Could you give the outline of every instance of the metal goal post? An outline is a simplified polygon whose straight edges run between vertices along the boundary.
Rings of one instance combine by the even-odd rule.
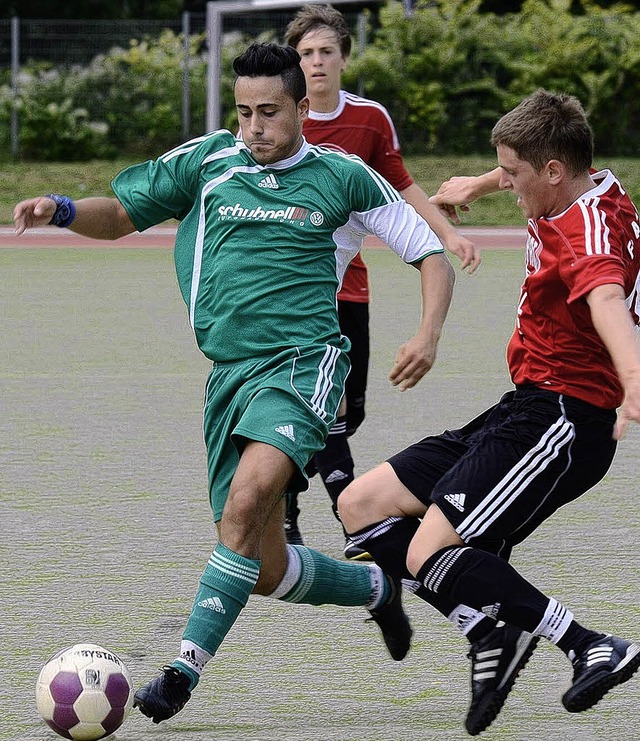
[[[214,131],[220,128],[221,116],[221,98],[220,94],[222,26],[225,15],[294,8],[309,4],[325,4],[329,0],[223,0],[219,1],[208,1],[206,7],[206,32],[209,51],[207,74],[206,107],[206,131]],[[349,4],[354,6],[354,0],[331,0],[331,5]],[[364,23],[358,22],[358,35],[364,34]]]

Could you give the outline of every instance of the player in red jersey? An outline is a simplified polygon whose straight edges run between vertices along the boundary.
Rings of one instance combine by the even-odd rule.
[[[286,41],[300,53],[302,67],[306,78],[310,109],[303,127],[304,136],[311,143],[358,156],[386,178],[432,227],[446,248],[461,259],[462,268],[473,272],[479,264],[480,256],[474,245],[458,233],[413,180],[404,165],[395,128],[387,110],[380,104],[341,90],[341,75],[348,61],[351,49],[351,37],[345,19],[339,11],[328,5],[308,5],[299,11],[286,29]],[[346,272],[337,298],[341,330],[351,341],[350,359],[352,368],[346,383],[346,409],[332,429],[323,450],[312,461],[331,497],[334,514],[338,517],[337,497],[354,478],[354,464],[347,438],[357,430],[365,415],[365,399],[369,362],[369,281],[366,266],[360,254],[354,258]],[[302,543],[299,526],[297,497],[290,497],[287,514],[287,538],[290,543]],[[369,559],[369,554],[346,538],[344,553],[346,557],[355,560]]]
[[[494,187],[514,192],[527,220],[526,275],[517,309],[516,325],[506,353],[514,387],[498,403],[462,428],[423,439],[356,480],[340,496],[340,515],[354,542],[369,551],[387,574],[412,581],[415,592],[460,627],[471,643],[472,701],[465,722],[471,736],[482,732],[495,718],[541,636],[556,644],[573,663],[573,681],[561,701],[570,713],[592,708],[610,689],[630,679],[640,666],[640,645],[583,627],[563,604],[539,591],[508,563],[510,552],[554,512],[596,485],[610,468],[618,440],[630,421],[640,422],[640,343],[637,332],[640,312],[640,221],[636,208],[611,170],[592,171],[593,137],[581,104],[574,97],[538,91],[500,119],[493,130],[492,143],[497,149],[499,168],[474,183],[465,181],[447,203],[440,190],[435,203],[468,204],[475,192],[488,192],[493,178]]]

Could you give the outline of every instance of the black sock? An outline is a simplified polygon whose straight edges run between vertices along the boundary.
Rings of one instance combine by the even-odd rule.
[[[483,612],[495,620],[501,620],[530,632],[538,628],[544,619],[551,600],[528,582],[505,560],[488,552],[466,546],[443,548],[427,559],[417,574],[417,579],[429,590],[457,604],[464,604]]]
[[[582,626],[573,619],[569,626],[561,638],[556,641],[556,645],[568,656],[572,650],[575,655],[581,654],[596,638],[604,637],[604,634],[587,629]]]
[[[294,522],[297,521],[300,512],[298,504],[298,493],[291,493],[290,491],[287,495],[286,510],[286,519]]]
[[[316,468],[330,497],[332,504],[332,509],[336,519],[340,520],[338,513],[337,503],[338,497],[342,492],[354,479],[354,463],[346,433],[346,417],[342,416],[337,419],[328,436],[324,448],[314,456],[313,460]]]
[[[392,517],[371,525],[355,533],[349,535],[355,544],[368,551],[383,571],[397,580],[403,579],[412,584],[411,591],[434,607],[447,618],[457,605],[457,604],[428,590],[418,583],[408,570],[406,564],[407,549],[420,524],[419,517]]]

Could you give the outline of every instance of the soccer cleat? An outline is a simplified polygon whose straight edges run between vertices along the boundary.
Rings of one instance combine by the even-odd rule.
[[[640,646],[612,635],[603,635],[594,640],[582,653],[576,656],[572,651],[568,652],[574,668],[572,684],[562,698],[562,703],[568,712],[582,712],[597,704],[610,689],[629,680],[640,666]]]
[[[136,692],[134,696],[134,707],[138,707],[142,714],[152,719],[155,724],[168,719],[177,714],[192,696],[189,690],[190,680],[188,676],[173,666],[164,666],[160,676],[152,680]]]
[[[304,545],[303,538],[298,525],[297,513],[290,516],[288,512],[284,525],[286,542],[292,545]]]
[[[346,537],[344,549],[344,555],[346,559],[356,561],[373,561],[373,559],[369,553],[355,544],[349,537]]]
[[[490,725],[500,712],[520,672],[524,668],[536,647],[540,638],[520,629],[502,623],[493,628],[489,634],[472,644],[468,655],[472,663],[471,692],[472,698],[465,722],[465,727],[468,733],[473,736],[478,735]]]
[[[369,610],[371,616],[366,622],[372,621],[376,623],[380,629],[386,646],[392,658],[397,661],[404,659],[410,649],[413,632],[407,615],[402,606],[401,594],[402,590],[401,582],[397,582],[389,577],[391,582],[392,594],[389,600],[383,605],[375,609]]]

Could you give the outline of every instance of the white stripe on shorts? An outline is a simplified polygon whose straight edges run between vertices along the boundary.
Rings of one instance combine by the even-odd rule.
[[[314,394],[310,401],[311,406],[314,412],[323,420],[327,417],[326,406],[328,397],[333,387],[333,380],[336,364],[342,352],[336,347],[327,345],[324,356],[320,364],[318,376],[315,387]]]
[[[460,525],[457,530],[461,538],[466,542],[485,533],[495,520],[508,509],[537,476],[543,473],[552,461],[558,457],[564,448],[571,445],[575,437],[575,426],[563,416],[558,419],[541,438],[540,442],[525,455],[504,477]],[[571,463],[569,453],[567,466]],[[563,470],[558,477],[564,474]],[[555,484],[549,490],[553,490]]]

